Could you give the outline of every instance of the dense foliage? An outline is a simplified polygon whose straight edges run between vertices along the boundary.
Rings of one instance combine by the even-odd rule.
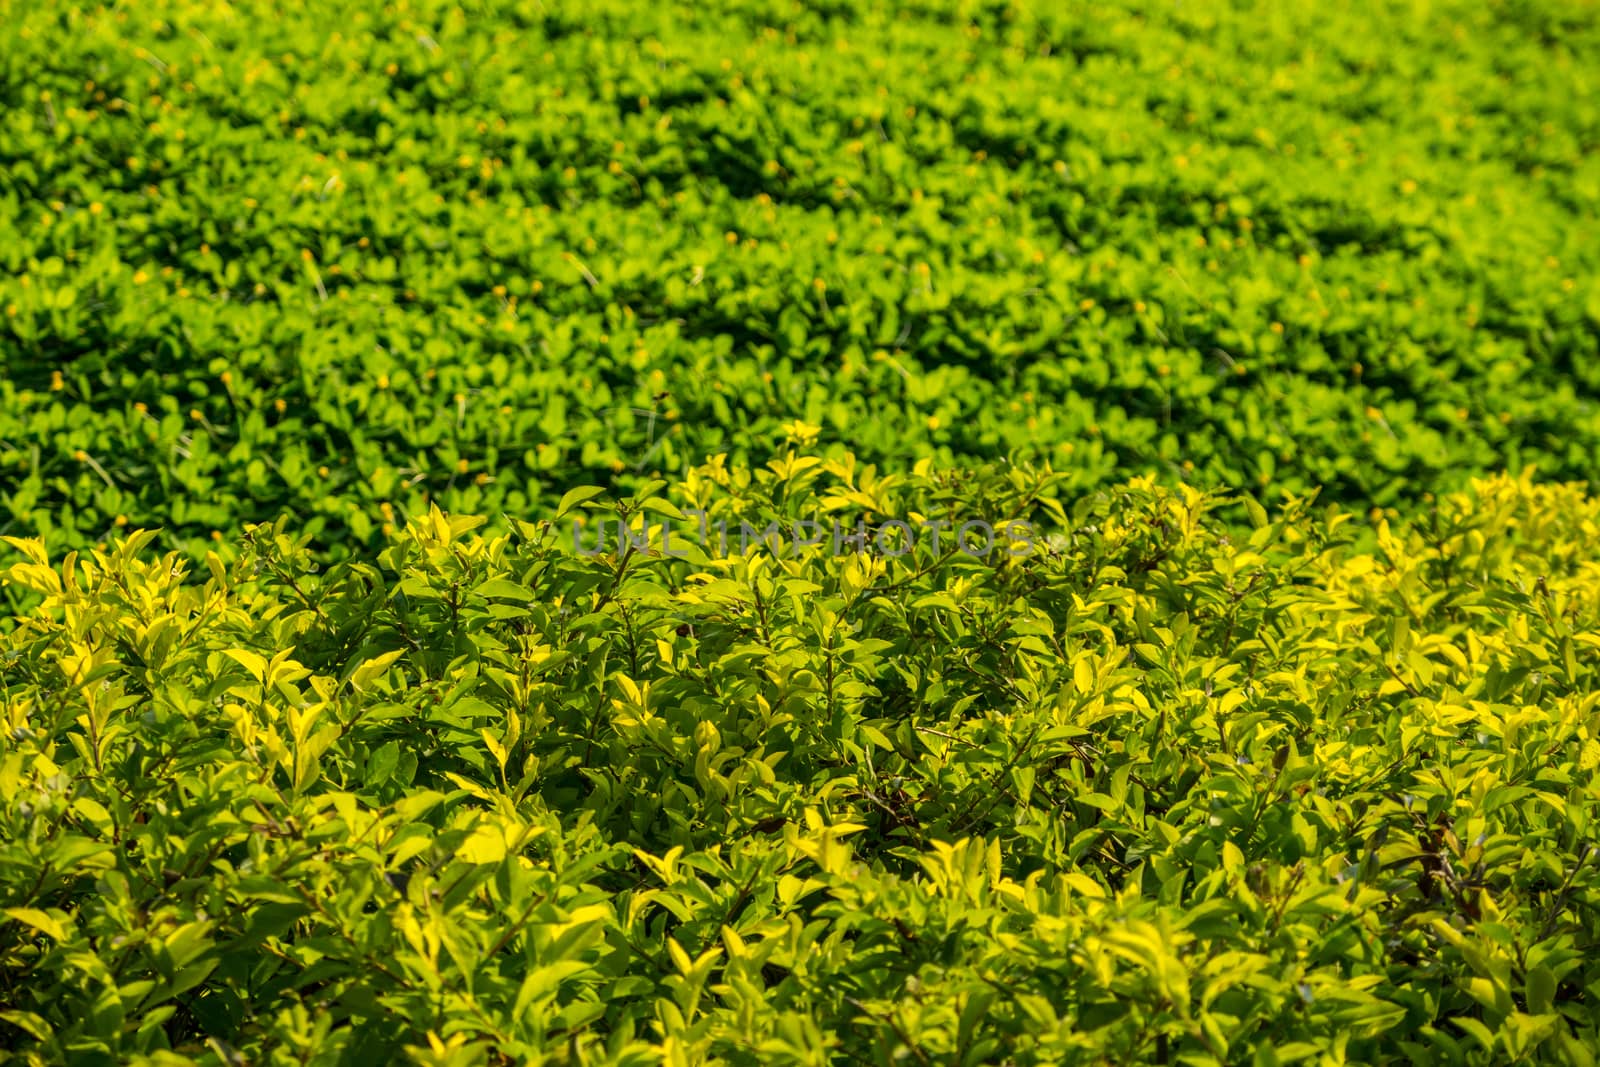
[[[1045,0],[592,0],[0,3],[0,1063],[177,1065],[778,1064],[1595,1064],[1600,1039],[1600,500],[1587,485],[1600,455],[1600,18],[1594,0],[1098,3]]]
[[[770,545],[738,557],[672,558],[644,548],[577,555],[564,530],[531,524],[490,540],[436,511],[395,536],[378,561],[319,569],[283,527],[253,527],[235,563],[153,555],[148,533],[56,564],[30,541],[6,578],[43,596],[0,653],[9,722],[0,772],[0,969],[6,1012],[39,1060],[87,1063],[274,1062],[571,1063],[1420,1063],[1593,1062],[1600,988],[1600,867],[1592,843],[1600,813],[1600,567],[1592,557],[1600,506],[1580,492],[1497,478],[1353,549],[1350,517],[1291,505],[1242,534],[1216,525],[1203,494],[1136,485],[1068,503],[1059,474],[1017,468],[976,479],[874,478],[868,469],[787,452],[753,475],[710,465],[662,498],[623,503],[632,516],[691,507],[759,521],[835,508],[1029,518],[1058,530],[1036,553],[851,555]]]
[[[760,461],[782,422],[801,416],[867,462],[1046,460],[1085,489],[1150,472],[1166,483],[1324,491],[1324,499],[1402,509],[1475,473],[1534,463],[1549,477],[1587,479],[1600,455],[1600,154],[1600,22],[1591,3],[1130,4],[732,0],[695,4],[516,2],[159,3],[129,5],[7,4],[0,25],[0,330],[7,370],[0,382],[0,533],[44,533],[52,549],[96,544],[124,520],[189,546],[292,509],[323,554],[375,551],[388,504],[403,523],[436,500],[445,510],[532,518],[570,486],[678,472],[715,451]]]

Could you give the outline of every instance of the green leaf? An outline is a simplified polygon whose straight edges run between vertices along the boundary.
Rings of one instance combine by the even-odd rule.
[[[264,683],[269,669],[269,662],[261,655],[246,649],[235,648],[224,650],[224,654],[230,657],[246,669],[256,681]]]
[[[40,932],[59,942],[68,940],[69,934],[61,922],[43,910],[27,907],[13,907],[5,909],[4,913],[14,920]]]
[[[404,654],[405,649],[396,649],[365,660],[349,672],[348,680],[352,688],[358,692],[364,692],[373,681],[379,677]]]
[[[586,485],[573,488],[565,493],[558,504],[555,514],[555,519],[559,520],[583,503],[601,495],[607,491],[602,486]]]

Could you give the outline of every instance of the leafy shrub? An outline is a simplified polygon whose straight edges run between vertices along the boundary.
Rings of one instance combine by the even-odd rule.
[[[40,542],[19,540],[4,581],[37,601],[0,645],[6,717],[0,749],[0,1015],[23,1062],[814,1063],[1306,1062],[1591,1063],[1597,1033],[1600,765],[1598,504],[1580,490],[1496,477],[1395,526],[1297,500],[1233,529],[1211,517],[1221,499],[1142,480],[1086,497],[1048,466],[888,476],[853,460],[783,450],[761,469],[712,462],[614,505],[629,520],[691,508],[757,525],[815,515],[1025,518],[1041,533],[1037,552],[846,554],[771,546],[670,557],[629,543],[592,556],[574,551],[564,520],[482,539],[475,519],[432,512],[393,534],[379,559],[321,566],[286,522],[249,528],[233,561],[154,554],[149,531],[52,563]]]
[[[727,0],[693,6],[540,0],[179,4],[11,5],[0,33],[0,1009],[0,1059],[31,1064],[869,1064],[1593,1063],[1599,1042],[1600,504],[1583,484],[1600,458],[1599,24],[1590,4],[1101,4]],[[838,532],[897,523],[946,537],[842,551]],[[971,519],[1006,530],[985,552],[952,540]]]
[[[708,5],[532,2],[359,4],[24,5],[0,23],[0,346],[0,533],[43,536],[54,552],[103,542],[125,522],[202,553],[209,538],[291,511],[321,557],[366,556],[433,502],[453,512],[532,517],[573,485],[601,482],[628,492],[659,471],[675,476],[713,452],[760,462],[785,421],[804,417],[832,446],[888,468],[1045,459],[1084,490],[1151,473],[1167,484],[1260,489],[1408,511],[1475,474],[1534,465],[1553,479],[1589,478],[1600,456],[1599,271],[1599,25],[1587,7],[1556,3],[1178,5],[1014,3],[730,0]]]

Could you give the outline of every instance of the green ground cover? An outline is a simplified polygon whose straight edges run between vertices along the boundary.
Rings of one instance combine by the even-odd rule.
[[[1561,4],[1138,6],[797,3],[648,4],[281,4],[15,5],[5,22],[0,216],[6,381],[0,388],[0,455],[8,529],[70,548],[105,539],[120,517],[182,543],[291,511],[328,553],[376,549],[386,503],[404,519],[436,501],[449,510],[534,518],[568,487],[676,472],[714,452],[763,462],[781,424],[799,416],[824,428],[825,442],[883,466],[1045,458],[1085,489],[1152,472],[1167,482],[1305,491],[1358,505],[1405,508],[1476,473],[1535,463],[1548,478],[1588,478],[1599,454],[1600,318],[1600,32],[1593,7]]]
[[[1600,1044],[1600,552],[1600,173],[1600,10],[1593,2],[1126,4],[717,0],[692,6],[636,2],[0,4],[0,1063],[319,1064],[1593,1064]],[[787,543],[799,523],[945,525],[943,545]],[[576,517],[653,525],[641,543],[596,543]],[[977,552],[947,539],[965,521],[1027,530]],[[729,548],[693,533],[702,518],[757,541]]]

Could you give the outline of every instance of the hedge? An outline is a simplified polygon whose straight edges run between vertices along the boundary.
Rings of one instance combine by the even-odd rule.
[[[1497,476],[1396,525],[1300,499],[1232,527],[1213,517],[1227,499],[1141,480],[1085,497],[1046,465],[893,476],[791,447],[754,470],[713,462],[628,499],[571,493],[564,517],[484,538],[477,518],[433,512],[394,532],[377,560],[319,565],[287,522],[248,528],[232,561],[157,553],[149,530],[62,560],[21,538],[3,581],[28,602],[0,649],[7,721],[0,756],[0,1018],[20,1063],[1015,1063],[1592,1063],[1600,1029],[1600,868],[1592,841],[1600,807],[1600,563],[1593,554],[1600,504],[1581,489]],[[715,522],[1010,520],[1032,524],[1034,549],[845,551],[773,542],[664,555],[660,527],[693,509]],[[577,515],[656,523],[652,546],[571,540]]]
[[[1410,513],[1476,475],[1534,467],[1551,480],[1589,479],[1600,457],[1600,86],[1600,24],[1589,5],[1550,2],[1105,4],[728,0],[690,5],[536,0],[153,3],[17,6],[0,25],[0,535],[43,536],[53,552],[87,548],[126,528],[160,528],[164,545],[202,554],[211,538],[292,512],[322,558],[373,556],[386,524],[443,510],[534,519],[574,485],[603,483],[627,494],[654,475],[676,478],[715,452],[759,464],[790,419],[818,425],[824,445],[890,469],[1046,460],[1086,492],[1148,474],[1167,484],[1299,494]]]

